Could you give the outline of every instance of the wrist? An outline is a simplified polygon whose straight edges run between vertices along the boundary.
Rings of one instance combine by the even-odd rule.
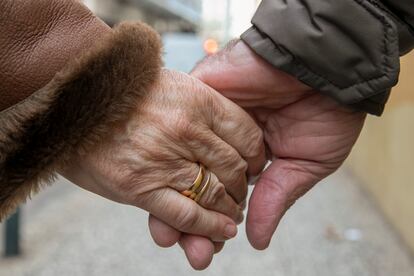
[[[251,67],[255,68],[259,74],[262,74],[268,77],[269,79],[278,80],[278,85],[280,90],[287,91],[291,91],[296,93],[301,92],[305,93],[313,90],[308,86],[289,74],[284,72],[279,69],[275,67],[253,51],[243,40],[237,40],[235,44],[230,52],[230,60],[236,60],[245,59],[244,63],[251,64]]]
[[[208,57],[193,70],[192,75],[198,78],[221,93],[228,98],[245,108],[258,106],[272,108],[280,108],[296,101],[311,93],[312,89],[296,79],[292,76],[278,69],[270,64],[254,52],[247,44],[240,40],[237,40],[230,43],[218,54]]]
[[[83,189],[118,203],[129,204],[124,199],[114,192],[114,190],[110,187],[115,187],[118,183],[115,181],[113,167],[105,165],[110,162],[108,158],[104,158],[104,152],[102,149],[98,149],[87,154],[74,156],[70,160],[66,166],[60,168],[57,172],[58,173],[75,185]]]

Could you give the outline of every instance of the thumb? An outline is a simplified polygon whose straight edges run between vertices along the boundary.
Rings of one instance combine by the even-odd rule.
[[[240,81],[239,74],[247,74],[252,63],[251,56],[255,55],[241,40],[232,40],[222,50],[215,54],[207,56],[199,62],[196,65],[190,73],[190,75],[198,79],[219,91],[222,91],[229,87],[232,87]]]
[[[216,55],[210,55],[212,56],[207,56],[203,59],[197,63],[190,73],[190,75],[202,81],[203,82],[208,84],[212,82],[214,83],[214,81],[218,75],[218,71],[221,71],[223,64],[220,65],[219,61],[217,59]]]
[[[289,208],[316,183],[321,179],[308,171],[305,167],[316,164],[310,164],[306,161],[291,161],[280,159],[276,159],[264,172],[255,186],[252,195],[250,199],[246,225],[246,229],[248,240],[255,249],[263,250],[268,247],[274,232],[282,217]]]

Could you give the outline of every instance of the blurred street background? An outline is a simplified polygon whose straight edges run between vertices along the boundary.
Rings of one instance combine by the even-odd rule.
[[[3,255],[14,255],[19,248],[19,255],[0,258],[0,276],[47,275],[146,275],[205,275],[316,276],[414,276],[414,122],[408,118],[414,118],[414,83],[411,77],[414,73],[414,54],[402,59],[402,73],[400,83],[393,93],[383,118],[369,117],[361,138],[344,167],[319,185],[298,202],[284,217],[268,251],[258,252],[250,247],[244,232],[244,224],[239,227],[239,234],[237,238],[227,243],[225,248],[214,260],[210,268],[202,272],[192,271],[178,245],[169,249],[160,249],[153,243],[147,228],[147,213],[132,207],[119,205],[85,191],[63,179],[59,180],[20,208],[19,216],[14,216],[6,223],[1,224],[2,236],[0,243]],[[251,18],[260,1],[252,0],[83,0],[85,4],[96,14],[111,26],[123,20],[143,20],[158,30],[163,36],[166,67],[182,71],[189,72],[196,62],[206,55],[214,53],[228,41],[237,37],[249,27]]]

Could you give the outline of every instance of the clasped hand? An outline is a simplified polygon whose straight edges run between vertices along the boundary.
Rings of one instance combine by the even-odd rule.
[[[152,236],[158,245],[168,247],[178,242],[184,250],[191,265],[196,269],[204,269],[209,265],[214,254],[220,251],[225,241],[235,236],[237,232],[236,225],[243,220],[243,210],[247,193],[246,175],[260,175],[268,159],[273,162],[262,174],[255,186],[250,202],[246,226],[250,243],[257,249],[265,249],[269,244],[277,225],[284,214],[295,201],[322,179],[336,170],[348,155],[360,132],[365,118],[365,114],[348,109],[268,64],[255,54],[243,42],[239,41],[230,44],[225,50],[200,62],[190,76],[180,73],[164,70],[158,83],[140,104],[127,122],[115,126],[109,138],[91,153],[76,160],[75,164],[64,172],[65,176],[83,188],[120,203],[129,204],[146,210],[150,213],[149,224]],[[191,187],[199,171],[199,164],[203,164],[211,174],[211,185],[198,203],[180,193]]]

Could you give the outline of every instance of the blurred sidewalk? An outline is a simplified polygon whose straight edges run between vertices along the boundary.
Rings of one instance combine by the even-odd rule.
[[[280,226],[270,248],[262,252],[255,251],[249,246],[244,233],[244,226],[240,227],[239,237],[228,243],[222,253],[216,257],[209,269],[196,275],[221,275],[300,276],[347,276],[351,275],[364,276],[378,276],[387,275],[410,276],[414,275],[414,264],[411,255],[376,208],[346,171],[341,170],[318,186],[295,205],[287,214]],[[160,249],[152,242],[146,226],[147,216],[144,212],[131,207],[116,204],[84,191],[64,181],[59,181],[31,201],[23,208],[23,244],[24,254],[22,258],[0,260],[0,275],[9,276],[31,275],[42,276],[88,275],[92,276],[119,275],[192,275],[196,273],[188,265],[182,252],[177,246],[171,249]]]

